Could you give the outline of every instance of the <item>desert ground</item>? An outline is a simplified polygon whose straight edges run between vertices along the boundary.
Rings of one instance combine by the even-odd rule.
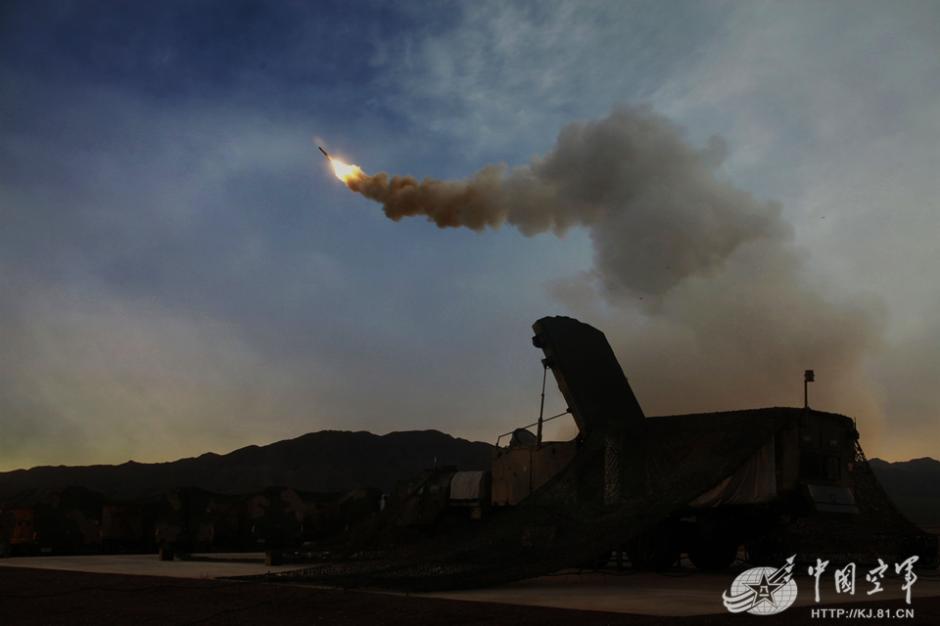
[[[569,572],[486,589],[426,594],[407,594],[278,584],[259,578],[249,582],[229,578],[287,571],[293,566],[266,567],[258,555],[213,555],[211,560],[161,562],[153,555],[119,555],[115,556],[30,557],[0,559],[0,624],[340,624],[628,624],[819,623],[833,617],[813,618],[812,608],[853,607],[896,610],[906,607],[897,579],[889,579],[876,601],[865,596],[862,584],[854,597],[837,597],[824,584],[821,604],[813,603],[813,580],[805,577],[798,579],[800,594],[795,605],[780,615],[769,617],[729,615],[721,605],[721,594],[733,577],[733,573],[703,574],[681,569],[668,574],[597,572]],[[912,589],[913,618],[891,620],[908,624],[940,624],[940,578],[922,573]]]

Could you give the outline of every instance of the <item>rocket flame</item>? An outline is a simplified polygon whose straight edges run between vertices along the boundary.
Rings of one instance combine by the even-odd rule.
[[[345,183],[354,178],[359,178],[365,175],[363,171],[358,165],[352,165],[331,157],[330,160],[332,166],[336,177]]]

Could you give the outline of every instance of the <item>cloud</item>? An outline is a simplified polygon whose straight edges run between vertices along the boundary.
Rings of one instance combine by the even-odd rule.
[[[560,1],[511,3],[488,1],[456,4],[442,9],[450,19],[434,21],[438,28],[422,30],[419,37],[408,36],[387,41],[383,73],[376,77],[376,85],[389,91],[383,100],[429,140],[455,145],[469,161],[496,156],[517,158],[520,145],[543,151],[553,136],[547,132],[574,118],[601,116],[617,101],[642,100],[654,91],[661,79],[683,63],[720,24],[720,11],[709,11],[695,3],[669,6],[654,2],[595,2],[578,4]]]

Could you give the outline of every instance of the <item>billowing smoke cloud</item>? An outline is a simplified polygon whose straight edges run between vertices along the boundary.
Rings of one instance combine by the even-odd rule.
[[[381,203],[389,219],[423,215],[440,227],[495,228],[508,223],[528,235],[548,231],[560,233],[573,226],[587,227],[594,247],[594,269],[586,274],[554,284],[555,295],[573,312],[602,327],[611,338],[649,413],[704,411],[765,405],[794,405],[802,401],[802,369],[815,368],[820,377],[813,395],[817,407],[874,419],[881,412],[867,382],[865,357],[879,343],[881,324],[879,304],[837,294],[810,274],[778,203],[761,201],[725,180],[718,171],[727,150],[722,140],[714,138],[701,150],[688,144],[677,125],[647,109],[620,107],[602,120],[572,123],[562,130],[552,151],[522,167],[489,166],[466,181],[449,181],[363,174],[346,179],[349,188]],[[861,430],[878,431],[878,424],[868,420]]]
[[[694,149],[683,140],[680,130],[664,118],[644,109],[621,107],[602,120],[570,124],[562,130],[551,153],[523,167],[488,166],[467,181],[443,181],[381,174],[354,176],[347,180],[349,188],[383,204],[386,215],[394,220],[423,215],[440,227],[496,228],[507,222],[528,235],[550,230],[559,233],[577,225],[589,227],[595,246],[597,267],[606,286],[614,293],[624,290],[660,295],[689,276],[715,268],[745,241],[788,238],[791,229],[780,218],[780,206],[760,201],[714,175],[726,152],[724,144],[715,137],[704,150]]]

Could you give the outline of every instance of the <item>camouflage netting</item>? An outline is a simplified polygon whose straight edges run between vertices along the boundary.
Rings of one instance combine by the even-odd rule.
[[[518,506],[496,511],[484,521],[412,535],[395,524],[394,515],[355,534],[353,541],[332,552],[328,561],[279,575],[283,578],[344,587],[372,587],[418,591],[489,586],[577,567],[628,541],[685,508],[688,502],[733,472],[774,435],[805,413],[802,409],[782,408],[648,419],[642,433],[595,432],[586,441],[570,466]],[[935,539],[925,534],[900,515],[879,486],[860,451],[853,471],[860,514],[856,516],[810,516],[791,520],[782,527],[765,529],[781,550],[797,550],[807,558],[840,553],[865,564],[879,554],[887,559],[924,549],[936,551]],[[642,438],[613,447],[630,452],[619,459],[623,493],[613,504],[605,490],[604,468],[610,464],[611,441],[623,437]]]
[[[661,521],[746,461],[783,423],[786,416],[741,413],[715,414],[711,420],[692,421],[682,430],[656,426],[657,420],[649,420],[643,436],[645,446],[625,441],[622,450],[643,450],[645,459],[622,459],[624,495],[611,505],[605,504],[603,472],[610,440],[626,433],[596,432],[583,442],[581,450],[568,468],[516,507],[497,511],[477,525],[454,528],[425,540],[376,553],[375,548],[395,542],[396,526],[392,520],[341,549],[331,561],[291,572],[288,577],[347,587],[364,586],[416,590],[429,590],[492,585],[544,574],[579,565],[632,538]],[[640,469],[642,479],[629,475],[632,468]]]
[[[832,559],[836,562],[874,563],[879,557],[888,562],[898,562],[912,555],[920,556],[922,565],[936,567],[937,538],[921,530],[899,512],[875,477],[860,445],[856,441],[856,457],[851,470],[851,480],[859,513],[850,517],[819,515],[794,518],[780,528],[769,529],[772,538],[780,544],[777,555],[797,553],[799,561],[809,561],[817,558]]]
[[[822,441],[822,427],[828,428],[826,440],[837,444],[855,429],[848,417],[802,409],[777,408],[646,419],[603,332],[569,317],[544,317],[534,323],[533,345],[541,349],[579,429],[580,446],[571,464],[514,507],[494,509],[478,523],[434,524],[417,534],[401,516],[413,521],[446,505],[446,492],[430,472],[415,491],[426,496],[400,511],[393,509],[369,526],[358,529],[344,546],[331,551],[328,561],[287,574],[293,578],[341,586],[364,586],[424,590],[491,585],[549,573],[592,561],[631,540],[646,541],[645,533],[687,509],[691,501],[730,477],[760,450],[785,432],[794,450],[800,425],[805,422],[816,426]],[[889,548],[893,555],[906,537],[923,536],[892,508],[862,458],[852,463],[862,512],[850,520],[807,522],[793,518],[786,527],[768,530],[776,540],[766,553],[797,544],[813,549],[831,540],[842,550],[862,545]],[[738,518],[746,518],[754,510],[738,511]],[[881,532],[882,542],[865,540]]]

